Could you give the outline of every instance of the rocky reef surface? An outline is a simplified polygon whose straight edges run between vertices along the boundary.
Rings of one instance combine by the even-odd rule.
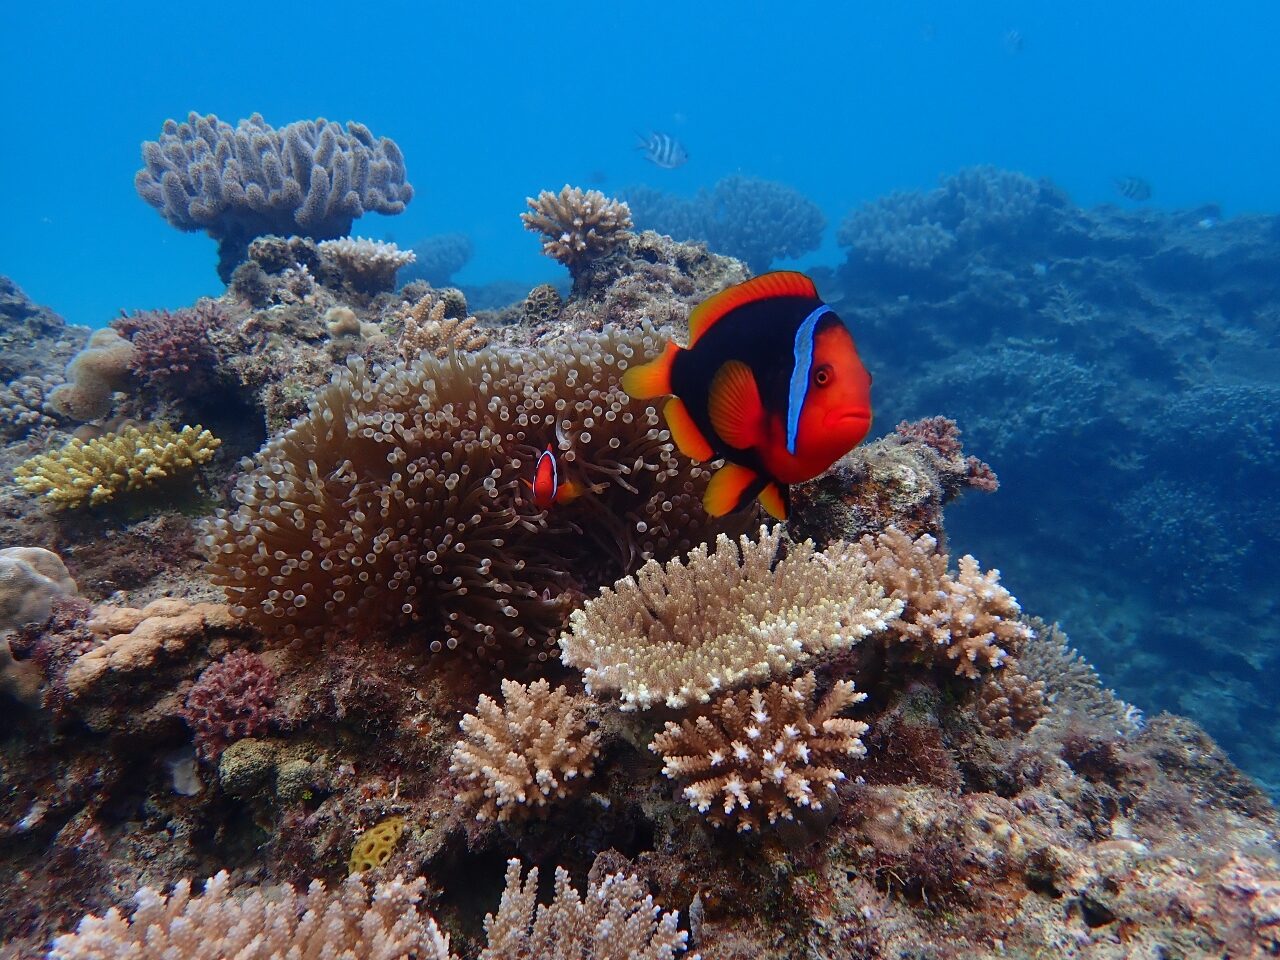
[[[11,375],[48,377],[65,413],[42,394],[25,434],[5,437],[6,479],[43,451],[41,487],[5,479],[3,545],[47,549],[0,556],[7,652],[0,706],[0,858],[11,881],[0,889],[0,957],[137,955],[144,935],[179,957],[348,949],[355,956],[829,958],[1053,956],[1128,957],[1267,956],[1280,949],[1276,810],[1193,719],[1142,713],[1115,695],[1051,621],[1060,611],[1026,603],[1033,572],[998,574],[987,557],[951,556],[946,511],[999,513],[1025,475],[1004,472],[989,424],[946,420],[966,398],[938,393],[927,413],[850,453],[827,475],[797,489],[788,527],[764,527],[756,514],[714,521],[699,506],[709,471],[678,454],[656,407],[621,393],[617,374],[681,329],[693,304],[748,275],[741,262],[650,233],[631,233],[617,209],[598,219],[616,232],[573,239],[549,219],[596,198],[564,190],[538,214],[574,276],[569,300],[545,286],[502,310],[473,312],[459,291],[416,282],[396,291],[394,247],[263,236],[250,241],[224,295],[177,311],[124,316],[93,342],[27,305],[11,316],[45,316],[54,349]],[[523,482],[548,443],[586,493],[571,503],[535,507]],[[894,323],[847,291],[867,282],[851,259],[841,310],[882,337]],[[159,424],[176,427],[166,453],[121,440]],[[891,363],[876,388],[888,397],[907,379]]]

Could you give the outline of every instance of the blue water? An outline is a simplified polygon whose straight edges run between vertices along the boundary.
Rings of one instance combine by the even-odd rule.
[[[603,173],[605,191],[642,183],[688,194],[736,171],[789,183],[821,205],[831,225],[826,245],[809,262],[838,262],[833,226],[856,204],[894,189],[930,187],[940,175],[979,162],[1051,177],[1083,205],[1113,198],[1111,178],[1132,173],[1151,181],[1160,207],[1217,202],[1230,212],[1280,209],[1280,130],[1276,123],[1275,6],[1258,2],[1209,5],[1182,1],[1122,3],[686,4],[595,3],[385,4],[369,14],[339,3],[252,5],[9,3],[0,11],[0,114],[8,130],[0,161],[4,222],[0,237],[0,269],[73,322],[101,327],[123,308],[174,307],[219,291],[213,243],[202,234],[179,234],[133,193],[141,141],[156,137],[165,118],[212,112],[231,123],[258,110],[276,127],[301,118],[357,119],[401,144],[418,195],[404,216],[358,221],[354,233],[411,243],[426,235],[456,231],[471,235],[477,253],[459,281],[540,280],[560,276],[516,218],[527,195]],[[632,149],[635,131],[667,130],[686,144],[692,160],[678,171],[657,170]]]

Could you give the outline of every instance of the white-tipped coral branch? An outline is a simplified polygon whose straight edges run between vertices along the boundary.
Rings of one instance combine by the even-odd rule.
[[[624,240],[632,226],[630,207],[624,202],[611,200],[598,191],[586,191],[566,185],[557,193],[543,190],[537,198],[526,199],[530,210],[520,216],[527,230],[543,234],[542,248],[544,254],[561,262],[574,274],[585,264],[609,254]]]

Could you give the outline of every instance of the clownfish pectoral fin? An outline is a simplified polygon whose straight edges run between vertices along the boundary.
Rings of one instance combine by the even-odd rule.
[[[703,502],[704,508],[709,515],[717,517],[726,515],[742,508],[758,495],[764,482],[755,471],[737,464],[729,463],[716,472],[710,480],[704,493]]]
[[[623,390],[634,399],[648,399],[672,394],[671,376],[672,364],[682,349],[673,342],[668,342],[662,354],[645,363],[630,367],[624,372],[621,381]]]
[[[750,303],[777,297],[798,297],[818,299],[817,290],[811,279],[801,273],[793,271],[777,271],[764,274],[733,286],[711,297],[697,306],[689,316],[690,348],[714,324],[735,309]]]
[[[755,377],[750,367],[738,360],[731,360],[722,365],[713,378],[708,391],[708,413],[712,426],[722,439],[734,448],[749,449],[764,442],[766,414]]]
[[[785,521],[789,513],[790,505],[790,499],[789,488],[776,482],[769,482],[760,493],[758,499],[767,512],[776,519],[780,521]]]
[[[706,461],[714,458],[714,452],[709,442],[704,436],[695,423],[685,404],[679,398],[673,397],[664,406],[664,415],[673,440],[684,455],[696,461]]]
[[[555,496],[554,502],[559,505],[564,505],[570,503],[580,497],[584,491],[581,485],[571,480],[567,480],[558,486]]]

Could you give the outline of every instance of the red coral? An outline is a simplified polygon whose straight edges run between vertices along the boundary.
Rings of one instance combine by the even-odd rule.
[[[132,343],[135,355],[129,370],[146,386],[168,396],[183,397],[193,396],[205,387],[216,361],[208,336],[210,330],[222,324],[225,318],[221,308],[217,304],[207,301],[190,308],[185,308],[172,312],[162,309],[123,315],[111,325]]]
[[[984,492],[995,492],[999,486],[998,478],[990,465],[974,456],[963,457],[961,432],[955,420],[942,416],[934,416],[912,422],[903,420],[895,429],[896,434],[905,440],[924,444],[938,453],[945,463],[949,483],[943,483],[950,488],[948,500],[957,493],[959,487],[967,487]]]
[[[194,732],[194,741],[201,758],[215,761],[230,743],[262,733],[273,720],[276,691],[276,681],[273,673],[260,656],[240,649],[228,654],[219,662],[205,669],[188,694],[182,714],[183,718]]]
[[[949,458],[959,454],[961,450],[960,433],[956,421],[943,416],[935,416],[912,422],[904,420],[897,425],[895,432],[905,439],[919,441],[931,447],[943,456]]]

